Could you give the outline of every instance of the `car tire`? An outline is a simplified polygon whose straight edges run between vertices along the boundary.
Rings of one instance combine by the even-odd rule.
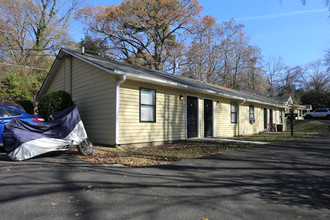
[[[311,115],[307,115],[306,114],[305,119],[312,119],[312,116]]]
[[[80,154],[84,156],[87,156],[92,154],[93,152],[93,146],[91,140],[90,142],[88,138],[84,139],[86,140],[81,141],[77,147]]]

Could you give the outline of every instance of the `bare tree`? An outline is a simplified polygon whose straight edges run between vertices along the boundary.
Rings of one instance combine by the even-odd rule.
[[[217,26],[215,18],[210,16],[205,16],[196,22],[194,29],[195,34],[192,39],[192,41],[188,48],[187,52],[185,55],[185,64],[181,70],[183,75],[203,81],[213,83],[216,77],[217,65],[219,61],[219,51],[217,51],[217,37],[216,33],[218,26]]]
[[[80,0],[61,1],[53,0],[0,0],[0,54],[1,58],[16,64],[26,63],[33,56],[35,51],[43,51],[47,50],[52,51],[57,50],[63,42],[67,38],[68,34],[67,28],[68,22],[79,5]]]
[[[281,77],[279,80],[279,87],[278,95],[281,96],[291,96],[293,99],[295,103],[299,103],[300,99],[299,94],[296,93],[297,89],[302,87],[304,81],[303,80],[303,75],[304,71],[303,70],[300,66],[290,67],[287,66],[284,70],[281,75]]]
[[[324,92],[328,92],[330,88],[330,77],[328,73],[327,72],[326,67],[323,63],[322,60],[317,60],[307,65],[307,70],[308,78],[305,82],[305,87],[306,91],[314,91],[320,93]]]
[[[227,21],[220,24],[217,24],[214,18],[209,16],[204,16],[195,26],[195,34],[192,38],[192,41],[185,56],[187,63],[181,70],[183,75],[203,81],[215,84],[219,84],[223,86],[227,86],[231,88],[247,90],[253,92],[264,92],[264,80],[262,79],[261,64],[262,56],[258,47],[250,46],[249,39],[243,31],[243,25],[235,24],[234,20]]]
[[[325,61],[324,59],[325,65],[327,67],[326,71],[329,76],[330,72],[330,47],[326,52],[325,57]]]
[[[268,85],[267,87],[268,95],[272,97],[275,96],[277,96],[279,92],[279,85],[282,74],[283,75],[286,68],[286,67],[282,58],[283,57],[269,57],[266,61],[264,65],[264,71],[267,81]]]
[[[67,27],[70,19],[82,0],[9,0],[0,0],[0,62],[1,60],[0,78],[1,82],[0,87],[0,95],[2,99],[14,100],[23,99],[33,99],[38,91],[52,62],[52,53],[60,48],[69,39]]]
[[[260,48],[252,46],[249,46],[248,53],[247,52],[244,66],[245,65],[243,74],[242,78],[241,89],[251,92],[259,94],[265,94],[266,92],[267,79],[266,78],[263,74],[262,63],[262,56],[260,50]]]

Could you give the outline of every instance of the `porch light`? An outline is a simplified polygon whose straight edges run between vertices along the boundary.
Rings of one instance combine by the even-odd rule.
[[[179,100],[183,100],[184,99],[183,95],[180,95],[179,98]]]

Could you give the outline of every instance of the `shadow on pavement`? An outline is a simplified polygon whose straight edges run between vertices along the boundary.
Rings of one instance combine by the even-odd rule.
[[[260,219],[267,217],[280,218],[283,213],[288,213],[289,217],[297,217],[300,211],[305,217],[318,218],[318,214],[323,213],[323,217],[329,217],[330,197],[330,161],[329,133],[312,137],[286,143],[258,146],[229,152],[204,158],[181,161],[174,164],[141,168],[119,168],[92,164],[66,154],[38,158],[21,162],[11,161],[4,155],[0,155],[0,188],[3,193],[0,198],[0,209],[3,214],[2,218],[10,217],[14,213],[18,216],[26,218],[37,218],[41,216],[57,216],[61,218],[78,216],[82,219],[109,219],[146,218],[150,219],[189,218],[193,216],[197,219],[206,218],[217,218],[220,214],[223,218]],[[22,200],[25,208],[17,214],[17,207],[22,206]],[[321,209],[320,213],[314,212]]]

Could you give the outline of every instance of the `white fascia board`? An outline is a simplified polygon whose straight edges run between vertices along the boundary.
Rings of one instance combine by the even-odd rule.
[[[248,102],[260,104],[271,106],[275,107],[284,108],[284,109],[287,108],[285,105],[276,104],[263,102],[255,100],[248,99]]]
[[[114,74],[115,74],[115,71],[113,70],[108,69],[103,67],[103,66],[96,64],[88,60],[74,54],[64,49],[62,49],[64,52],[76,58],[92,65],[109,73]],[[122,75],[121,73],[120,75]]]
[[[247,101],[248,102],[261,104],[283,108],[285,108],[283,105],[268,103],[250,99],[248,99],[241,97],[234,96],[221,93],[218,93],[214,91],[206,89],[202,89],[197,87],[190,86],[166,80],[159,79],[142,76],[137,76],[136,74],[128,73],[121,71],[119,71],[115,70],[115,74],[123,74],[127,75],[128,79],[133,79],[131,80],[138,79],[143,80],[143,82],[147,82],[154,83],[156,82],[160,84],[173,86],[175,87],[188,89],[195,90],[193,91],[204,93],[222,97],[232,99],[244,101],[246,99]]]
[[[156,82],[160,84],[167,85],[175,87],[189,89],[194,90],[198,92],[215,95],[215,96],[219,96],[227,98],[235,99],[240,100],[244,100],[244,98],[235,96],[227,95],[222,93],[218,93],[214,91],[206,89],[202,89],[197,87],[185,85],[186,84],[176,83],[171,81],[153,78],[142,76],[137,76],[136,74],[121,72],[123,71],[115,71],[115,74],[123,74],[127,75],[128,79],[133,79],[131,80],[138,79],[143,80],[143,82],[147,82],[154,83]]]

